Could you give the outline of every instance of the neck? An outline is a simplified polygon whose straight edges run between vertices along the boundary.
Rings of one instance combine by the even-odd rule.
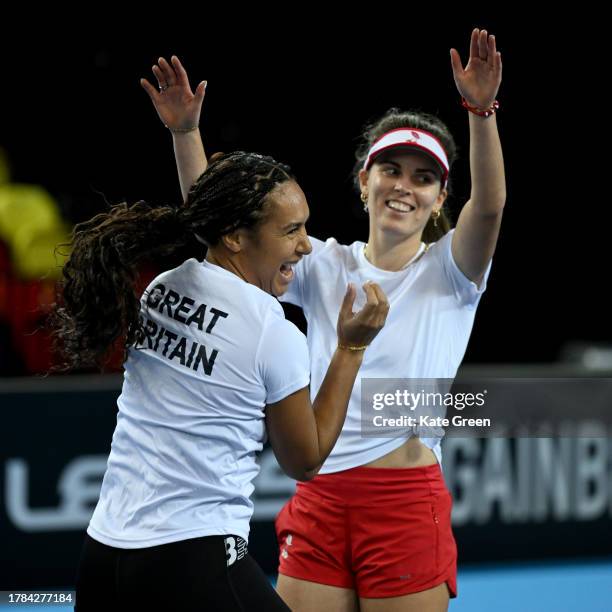
[[[210,263],[216,265],[225,269],[241,278],[247,282],[252,282],[247,279],[247,274],[238,258],[232,253],[217,249],[213,247],[210,247],[207,252],[205,260]]]
[[[397,271],[402,269],[417,253],[421,244],[421,233],[415,234],[409,237],[402,236],[398,237],[391,236],[375,231],[371,230],[366,248],[366,257],[371,264],[383,270],[390,271]]]

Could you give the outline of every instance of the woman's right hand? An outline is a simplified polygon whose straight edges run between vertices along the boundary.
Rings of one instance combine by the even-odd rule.
[[[383,327],[389,310],[389,305],[386,295],[378,284],[369,281],[362,285],[367,297],[367,302],[360,311],[354,313],[352,309],[356,295],[356,290],[353,284],[349,283],[339,314],[337,326],[338,343],[343,346],[358,347],[369,345]]]
[[[191,89],[186,71],[176,56],[172,56],[170,64],[163,58],[159,58],[158,64],[153,66],[152,70],[158,82],[157,90],[147,79],[142,78],[139,82],[148,94],[163,124],[170,129],[188,129],[199,125],[200,115],[205,93],[206,81],[201,82],[193,93]]]

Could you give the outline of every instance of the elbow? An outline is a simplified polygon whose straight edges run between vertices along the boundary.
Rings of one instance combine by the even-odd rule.
[[[319,463],[316,467],[312,469],[305,472],[304,473],[302,481],[304,482],[309,481],[315,478],[319,472],[323,464]]]
[[[311,472],[306,471],[302,470],[290,470],[284,469],[285,474],[294,480],[301,482],[308,482],[314,478],[314,473],[311,477]]]
[[[291,478],[297,481],[302,482],[307,482],[315,478],[319,471],[322,465],[321,463],[317,463],[313,468],[311,463],[309,467],[302,467],[290,469],[283,468],[286,474]]]
[[[294,477],[296,481],[305,482],[312,480],[318,473],[323,463],[323,459],[318,452],[309,452],[303,456],[301,461],[299,463],[299,467],[296,471],[297,473]]]
[[[279,465],[285,474],[291,478],[301,482],[305,482],[312,479],[318,472],[323,462],[323,458],[318,451],[318,448],[312,444],[303,445],[297,444],[287,444],[284,439],[283,444],[276,444],[272,443],[272,447]]]
[[[303,472],[293,477],[296,481],[301,482],[306,482],[310,481],[314,479],[318,472],[318,470],[319,469],[308,472]]]
[[[506,193],[504,192],[505,193],[498,194],[496,200],[495,198],[494,203],[498,211],[502,212],[504,208],[506,203]]]

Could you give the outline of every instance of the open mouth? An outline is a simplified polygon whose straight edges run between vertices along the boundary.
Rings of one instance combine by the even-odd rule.
[[[396,200],[386,200],[385,203],[387,207],[397,212],[404,213],[410,213],[417,209],[414,205]]]
[[[295,264],[283,264],[280,268],[280,273],[283,278],[287,281],[291,281],[293,279],[294,275],[293,266]]]

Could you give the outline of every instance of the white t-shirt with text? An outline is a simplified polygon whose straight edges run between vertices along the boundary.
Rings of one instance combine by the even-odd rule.
[[[201,536],[235,534],[247,540],[253,507],[250,497],[259,467],[255,460],[265,441],[265,407],[309,385],[309,359],[305,336],[285,316],[277,299],[219,266],[191,259],[154,279],[141,298],[141,310],[146,332],[136,347],[129,350],[116,425],[99,500],[87,531],[92,538],[117,548],[142,548]]]

